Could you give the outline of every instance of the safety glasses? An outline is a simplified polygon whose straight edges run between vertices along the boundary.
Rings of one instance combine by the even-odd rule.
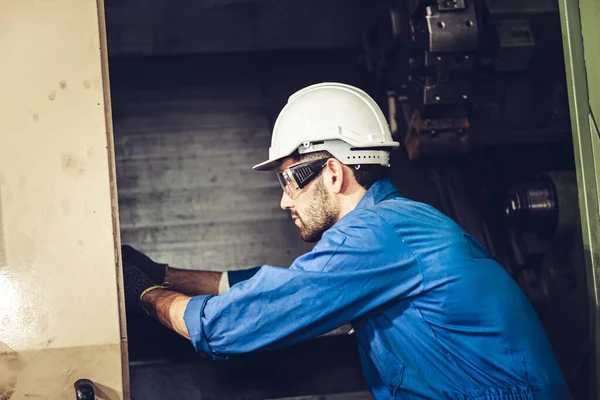
[[[303,188],[307,186],[310,182],[320,174],[323,168],[327,163],[328,158],[321,159],[298,164],[288,168],[281,172],[277,172],[277,176],[280,184],[285,193],[291,198],[295,200]]]

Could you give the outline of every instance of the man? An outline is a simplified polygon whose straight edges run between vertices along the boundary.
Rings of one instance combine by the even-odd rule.
[[[352,323],[367,383],[375,399],[411,398],[492,399],[564,399],[570,396],[540,321],[525,296],[507,273],[478,242],[435,208],[403,198],[389,179],[382,179],[383,168],[389,166],[389,152],[399,145],[393,141],[383,113],[366,93],[349,85],[326,83],[307,87],[290,97],[274,127],[269,160],[253,168],[260,170],[277,169],[283,191],[280,207],[290,212],[303,240],[317,243],[311,252],[300,257],[287,269],[266,265],[245,273],[254,275],[236,284],[239,273],[224,274],[161,268],[154,281],[135,266],[124,265],[127,302],[140,305],[164,324],[190,340],[198,352],[215,359],[259,349],[284,346],[328,332],[347,323]],[[126,260],[155,275],[151,260],[136,262],[131,254],[144,258],[126,247]]]

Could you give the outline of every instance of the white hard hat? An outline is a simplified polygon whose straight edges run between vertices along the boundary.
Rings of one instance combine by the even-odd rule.
[[[393,140],[385,116],[374,100],[362,90],[349,85],[337,83],[320,83],[302,89],[292,95],[280,113],[274,126],[268,160],[253,167],[256,170],[269,170],[277,167],[280,161],[297,151],[302,154],[325,150],[346,165],[371,164],[389,166],[389,152],[400,145]]]

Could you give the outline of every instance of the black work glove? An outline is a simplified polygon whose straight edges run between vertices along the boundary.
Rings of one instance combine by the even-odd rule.
[[[131,264],[137,267],[149,277],[156,284],[164,284],[167,264],[156,263],[146,255],[129,245],[122,245],[121,250],[123,264]]]
[[[147,314],[143,308],[140,301],[143,293],[152,288],[158,288],[162,286],[156,284],[151,278],[135,265],[123,263],[123,273],[124,287],[126,310],[128,314]]]

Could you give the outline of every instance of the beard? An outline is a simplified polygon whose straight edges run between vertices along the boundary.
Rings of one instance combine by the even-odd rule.
[[[324,233],[336,223],[339,210],[334,204],[322,181],[320,176],[315,183],[313,195],[306,208],[302,213],[302,216],[297,213],[292,213],[293,217],[297,218],[298,223],[299,235],[302,240],[309,243],[313,243],[319,241]]]

